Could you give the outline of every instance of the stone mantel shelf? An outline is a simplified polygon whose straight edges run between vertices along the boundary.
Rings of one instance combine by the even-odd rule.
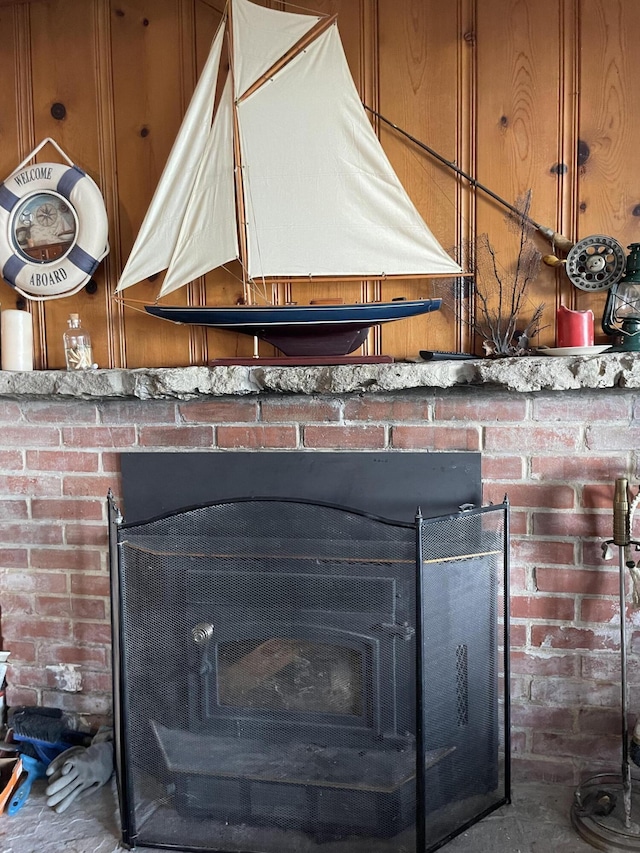
[[[481,359],[465,361],[407,362],[326,366],[242,366],[106,369],[72,372],[53,370],[26,372],[0,371],[0,397],[48,399],[72,398],[83,399],[136,398],[141,400],[162,399],[186,400],[211,396],[247,395],[261,393],[333,394],[394,392],[422,388],[442,389],[465,386],[481,386],[518,392],[563,391],[577,389],[640,388],[640,353],[608,353],[600,355],[567,357],[530,356],[499,359]]]

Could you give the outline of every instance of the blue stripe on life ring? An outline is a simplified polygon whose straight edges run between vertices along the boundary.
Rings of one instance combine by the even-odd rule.
[[[72,191],[78,181],[85,177],[86,173],[77,166],[74,165],[65,172],[59,180],[56,188],[59,193],[66,198],[69,199]]]
[[[15,289],[17,277],[21,270],[26,266],[26,262],[13,254],[6,262],[2,270],[2,277]]]
[[[71,250],[67,256],[68,260],[81,270],[90,276],[95,271],[100,261],[94,258],[88,253],[76,244]]]
[[[20,199],[2,183],[0,186],[0,206],[9,212],[12,210],[15,205]]]

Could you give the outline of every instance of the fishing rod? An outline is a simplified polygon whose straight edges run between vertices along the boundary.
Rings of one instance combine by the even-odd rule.
[[[472,187],[482,191],[501,204],[519,217],[527,220],[535,229],[539,231],[555,246],[564,251],[570,250],[575,244],[568,238],[537,222],[473,177],[460,168],[453,162],[445,158],[429,146],[370,107],[364,105],[366,110],[421,148],[469,182]]]
[[[580,289],[590,291],[606,289],[621,279],[627,260],[622,246],[614,239],[605,235],[593,235],[575,243],[563,235],[537,222],[452,162],[444,157],[432,148],[369,106],[363,104],[365,110],[412,142],[463,178],[474,188],[480,190],[528,223],[550,241],[553,247],[569,253],[566,260],[560,260],[554,255],[547,255],[542,258],[546,264],[553,267],[563,266],[571,282]]]

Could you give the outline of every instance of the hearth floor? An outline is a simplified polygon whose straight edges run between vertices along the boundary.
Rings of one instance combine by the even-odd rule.
[[[501,808],[442,848],[447,853],[556,853],[593,853],[594,848],[577,836],[571,825],[569,815],[574,789],[564,786],[531,783],[518,785],[514,791],[512,804]],[[26,805],[13,817],[2,815],[0,819],[0,853],[115,853],[124,849],[120,844],[115,784],[108,785],[83,800],[75,803],[62,815],[58,815],[46,806],[43,794],[44,781],[36,781]],[[139,847],[141,853],[152,849]]]

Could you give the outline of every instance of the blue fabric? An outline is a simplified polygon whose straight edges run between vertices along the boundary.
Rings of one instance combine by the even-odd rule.
[[[66,171],[60,179],[56,188],[58,192],[69,200],[72,190],[78,182],[87,174],[77,166],[74,165]]]
[[[16,287],[16,279],[21,270],[26,266],[26,262],[13,254],[6,262],[2,271],[2,276],[12,287]]]
[[[79,246],[76,244],[69,253],[67,257],[77,268],[90,275],[94,272],[100,262],[93,257]]]
[[[10,212],[15,205],[19,201],[19,197],[10,191],[4,184],[0,184],[0,206]]]

